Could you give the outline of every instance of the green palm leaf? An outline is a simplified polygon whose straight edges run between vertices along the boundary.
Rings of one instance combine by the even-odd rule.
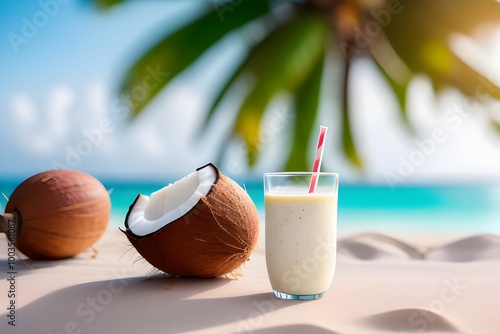
[[[284,25],[274,31],[251,52],[242,72],[246,72],[255,78],[256,83],[244,100],[237,117],[234,127],[234,133],[241,136],[247,145],[248,159],[249,164],[253,165],[257,159],[260,147],[259,134],[262,115],[269,102],[279,93],[285,91],[293,91],[308,77],[318,60],[322,56],[326,41],[326,37],[328,30],[328,24],[325,16],[318,12],[312,11],[300,11]]]
[[[456,87],[468,96],[475,97],[477,86],[486,85],[493,88],[489,92],[492,97],[500,98],[500,90],[489,80],[458,58],[450,48],[450,37],[455,33],[469,33],[481,23],[493,21],[500,22],[500,4],[491,0],[479,0],[473,5],[466,1],[441,0],[443,1],[424,0],[410,3],[398,14],[393,16],[391,22],[384,29],[391,46],[413,73],[426,73],[430,78],[434,86],[439,89],[446,87]],[[422,24],[422,20],[425,16],[425,25]]]
[[[342,97],[342,146],[344,154],[347,158],[355,167],[360,168],[363,166],[362,161],[357,152],[352,132],[351,122],[349,116],[349,109],[350,111],[349,102],[349,96],[348,91],[350,75],[350,67],[351,61],[350,57],[345,59],[344,68],[343,81],[342,90],[343,88]]]
[[[233,12],[225,14],[222,21],[220,14],[214,7],[198,19],[163,39],[144,54],[128,71],[120,91],[129,98],[132,109],[132,116],[137,116],[156,94],[176,76],[189,66],[210,47],[230,31],[237,29],[270,11],[267,1],[262,0],[256,1],[244,1],[235,8]]]
[[[500,133],[500,122],[498,122],[495,120],[491,120],[491,123],[492,125],[495,130],[496,131]]]
[[[215,98],[206,116],[202,131],[206,129],[206,127],[214,115],[219,105],[222,101],[228,91],[246,68],[251,57],[246,57],[244,60],[234,72],[231,76],[226,82],[220,91]]]
[[[293,149],[290,151],[288,159],[285,166],[285,170],[296,171],[300,171],[309,170],[310,161],[307,160],[310,140],[313,133],[319,107],[320,94],[324,63],[324,57],[319,57],[313,70],[300,88],[296,91],[295,98],[295,121],[294,134],[292,144]]]
[[[103,8],[108,8],[113,6],[117,4],[126,1],[124,0],[97,0],[95,1],[98,7]]]
[[[282,7],[294,10],[292,15],[274,15],[286,0],[222,1],[206,3],[207,9],[204,15],[160,41],[140,57],[128,71],[121,87],[121,92],[129,99],[133,117],[137,116],[158,92],[180,73],[190,66],[206,51],[227,34],[272,12],[277,28],[267,33],[263,40],[254,46],[238,67],[222,85],[208,109],[204,125],[204,129],[237,81],[250,77],[254,85],[250,87],[239,108],[235,108],[236,120],[231,134],[243,139],[248,149],[248,162],[251,167],[258,158],[260,150],[259,136],[262,116],[270,101],[283,91],[291,92],[297,105],[291,151],[286,162],[286,169],[307,169],[307,150],[317,113],[326,39],[332,32],[342,44],[347,44],[354,53],[347,55],[344,65],[344,79],[342,83],[342,120],[341,135],[344,154],[355,167],[362,167],[353,136],[349,100],[349,72],[351,63],[356,62],[358,57],[370,53],[397,98],[404,123],[411,129],[406,106],[408,85],[414,75],[423,74],[429,77],[436,90],[453,86],[468,96],[481,100],[491,97],[500,99],[500,88],[457,56],[450,48],[450,37],[455,33],[468,34],[485,22],[500,22],[500,4],[494,0],[427,0],[395,2],[389,0],[375,1],[324,1],[312,0],[294,1]],[[125,0],[95,0],[100,7],[108,7]],[[374,35],[374,23],[378,25],[379,33]],[[357,35],[365,33],[370,36],[361,38]],[[498,129],[499,125],[492,120],[492,125]],[[396,66],[394,61],[397,57],[400,64]],[[220,10],[225,5],[222,19]]]
[[[376,64],[378,65],[379,70],[382,74],[390,86],[397,99],[399,106],[400,116],[401,114],[404,124],[409,128],[407,129],[412,129],[412,126],[408,116],[406,104],[407,100],[407,92],[411,77],[407,77],[402,80],[398,80],[391,76],[385,68],[376,60]]]

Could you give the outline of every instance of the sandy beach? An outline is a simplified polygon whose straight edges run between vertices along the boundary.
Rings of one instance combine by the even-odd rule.
[[[106,233],[95,246],[97,253],[89,251],[70,259],[59,261],[16,261],[14,274],[10,274],[4,236],[0,241],[2,248],[0,280],[1,302],[0,333],[58,333],[309,333],[500,333],[500,319],[498,315],[500,264],[500,235],[476,235],[430,244],[421,240],[404,240],[378,233],[361,233],[339,237],[336,273],[332,286],[323,299],[315,301],[282,301],[274,297],[267,277],[262,232],[260,245],[236,276],[204,279],[171,278],[157,272],[139,256],[116,226],[110,226]],[[7,296],[14,282],[15,299]],[[7,310],[12,300],[15,304],[15,313]]]

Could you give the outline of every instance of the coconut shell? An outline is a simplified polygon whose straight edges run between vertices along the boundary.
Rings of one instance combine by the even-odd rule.
[[[126,228],[124,232],[132,244],[145,259],[155,267],[173,276],[196,277],[214,277],[230,273],[242,265],[248,258],[257,245],[259,233],[259,219],[257,209],[249,196],[239,185],[229,178],[221,174],[217,168],[212,165],[216,170],[218,177],[210,192],[199,201],[190,212],[153,233],[145,236],[135,236],[128,227],[127,219],[125,223]]]
[[[91,176],[82,172],[71,170],[53,170],[37,174],[22,182],[13,192],[6,207],[6,213],[17,212],[21,220],[18,224],[19,233],[16,238],[16,248],[30,258],[38,260],[47,259],[59,259],[71,257],[91,247],[105,231],[109,221],[110,207],[110,198],[104,186],[97,180]]]

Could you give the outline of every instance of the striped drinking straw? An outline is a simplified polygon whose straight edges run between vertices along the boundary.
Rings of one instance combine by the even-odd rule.
[[[318,182],[318,174],[315,174],[320,172],[320,168],[323,154],[324,147],[326,134],[328,128],[324,126],[320,126],[320,131],[318,139],[315,159],[313,167],[313,172],[310,183],[309,189],[309,193],[314,193]]]

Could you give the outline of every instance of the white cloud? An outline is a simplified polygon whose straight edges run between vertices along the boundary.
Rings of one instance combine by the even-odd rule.
[[[484,108],[480,107],[470,113],[464,110],[467,101],[462,95],[455,92],[449,92],[436,100],[430,89],[429,83],[421,78],[412,83],[410,91],[411,96],[408,106],[409,117],[415,129],[415,134],[406,131],[398,113],[399,108],[389,90],[377,75],[374,68],[368,63],[360,63],[353,70],[356,91],[352,98],[352,121],[356,142],[367,166],[367,170],[361,179],[384,184],[388,183],[384,176],[388,173],[397,174],[403,160],[409,161],[411,157],[424,158],[413,166],[413,171],[404,176],[402,185],[423,182],[459,182],[482,181],[490,179],[500,180],[500,135],[493,131]],[[452,123],[443,115],[450,110],[460,110],[466,112],[466,116],[460,115],[460,120]],[[446,138],[442,143],[430,143],[433,132],[440,128]],[[425,141],[429,145],[429,152],[425,153],[421,147]]]
[[[67,135],[69,131],[69,116],[70,110],[74,104],[74,94],[69,87],[60,86],[55,88],[51,91],[47,102],[45,122],[55,140],[59,140]]]
[[[23,93],[17,94],[12,97],[10,106],[11,116],[14,120],[15,138],[20,150],[27,151],[32,154],[39,155],[49,154],[60,140],[68,133],[67,123],[67,116],[72,103],[72,96],[71,91],[67,88],[62,87],[52,90],[48,95],[47,100],[41,103],[37,103],[33,98]],[[14,139],[11,135],[10,140]]]
[[[70,167],[85,170],[96,174],[125,178],[163,178],[184,175],[205,163],[212,161],[216,158],[219,144],[232,151],[227,157],[228,162],[235,162],[239,170],[234,170],[235,176],[240,177],[251,171],[245,165],[245,156],[241,152],[241,144],[236,142],[229,145],[223,141],[223,132],[229,129],[227,116],[219,114],[210,128],[211,132],[201,140],[195,140],[206,110],[206,99],[202,94],[186,83],[178,81],[161,93],[135,121],[131,122],[119,119],[112,111],[112,97],[103,83],[92,83],[79,92],[67,86],[49,87],[40,101],[22,92],[12,96],[9,117],[1,116],[14,126],[9,131],[8,154],[15,158],[10,161],[14,164],[0,168],[16,170],[15,164],[23,164],[23,168],[50,169],[54,161],[67,166],[69,150],[77,152],[84,141],[91,142],[84,132],[98,130],[102,120],[109,120],[112,130],[93,143],[88,151],[81,155],[78,164]],[[484,112],[471,116],[457,129],[448,130],[449,126],[443,119],[442,112],[460,96],[451,94],[435,106],[424,80],[416,81],[413,88],[421,96],[409,105],[410,116],[417,130],[417,136],[413,137],[402,125],[396,101],[369,63],[361,63],[353,69],[357,91],[354,95],[352,121],[358,146],[367,163],[367,170],[362,174],[354,173],[346,163],[340,151],[338,139],[340,134],[335,110],[325,110],[321,117],[335,126],[329,129],[330,145],[324,160],[342,174],[343,181],[366,181],[384,184],[386,171],[395,171],[398,167],[400,156],[405,157],[417,148],[415,139],[424,140],[438,127],[447,128],[448,140],[436,148],[435,152],[404,181],[408,183],[427,181],[458,181],[488,177],[498,178],[500,171],[500,138],[489,129]],[[275,150],[268,150],[252,176],[277,166]],[[281,137],[272,142],[283,144],[285,140]],[[229,170],[235,166],[220,166]]]
[[[16,126],[32,126],[36,123],[37,119],[36,112],[36,108],[33,102],[30,97],[25,94],[17,94],[12,97],[11,104],[13,111],[14,118],[16,122]]]

